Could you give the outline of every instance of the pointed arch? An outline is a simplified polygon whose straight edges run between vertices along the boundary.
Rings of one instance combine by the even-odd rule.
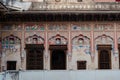
[[[105,34],[103,34],[101,35],[96,37],[95,40],[95,48],[97,49],[98,46],[96,46],[100,44],[101,45],[109,45],[107,44],[111,45],[109,44],[113,45],[111,46],[113,51],[114,51],[114,41],[112,37]]]
[[[33,34],[35,35],[30,36],[25,39],[26,40],[26,44],[44,44],[44,38],[41,38],[43,37],[36,35],[38,34]]]
[[[12,34],[8,36],[7,36],[2,39],[2,50],[3,52],[10,51],[8,52],[14,53],[18,51],[20,49],[21,45],[20,46],[21,42],[21,39],[18,37]],[[18,47],[18,45],[19,45],[19,46]]]
[[[57,35],[53,36],[50,38],[49,38],[48,42],[49,40],[49,44],[58,44],[56,45],[61,44],[65,44],[66,46],[67,42],[67,38],[63,36],[59,35],[61,34],[55,34]]]
[[[105,34],[103,34],[101,35],[96,37],[95,40],[99,39],[100,38],[104,38],[105,37],[111,39],[113,42],[113,38],[112,37]]]
[[[90,38],[87,38],[89,37],[82,35],[84,34],[81,34],[72,38],[72,44],[75,45],[86,45],[90,44]]]
[[[21,39],[19,37],[15,36],[12,34],[8,36],[7,36],[2,39],[2,44],[20,44],[21,43]]]

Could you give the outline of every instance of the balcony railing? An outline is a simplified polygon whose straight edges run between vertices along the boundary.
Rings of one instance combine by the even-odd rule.
[[[45,70],[41,71],[37,70],[32,70],[34,71],[8,71],[1,74],[0,75],[0,80],[120,80],[120,75],[119,77],[120,73],[120,70],[82,70],[74,71],[70,70],[72,71],[57,70],[51,70],[49,71]]]

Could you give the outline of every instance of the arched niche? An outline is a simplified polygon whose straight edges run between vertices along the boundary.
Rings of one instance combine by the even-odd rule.
[[[34,34],[34,35],[27,37],[25,42],[27,43],[25,44],[44,44],[44,38],[41,38],[43,37],[36,35],[38,34]]]
[[[84,49],[84,51],[86,54],[90,54],[90,38],[88,38],[88,37],[81,34],[72,38],[72,45],[73,49],[80,50],[80,49]]]
[[[18,49],[19,48],[20,50],[21,39],[19,37],[15,36],[12,34],[8,36],[7,36],[2,39],[2,47],[3,51],[7,51],[8,50],[12,52],[16,52]]]

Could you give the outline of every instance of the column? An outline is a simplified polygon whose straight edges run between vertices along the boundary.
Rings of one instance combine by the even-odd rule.
[[[90,43],[91,47],[90,49],[91,53],[91,61],[94,62],[95,53],[94,52],[94,24],[92,22],[91,26],[91,30],[90,34],[91,38],[91,45]]]
[[[44,48],[45,46],[44,57],[44,69],[47,70],[48,68],[48,33],[47,28],[47,24],[46,22],[45,27],[44,37],[45,39],[45,43]]]
[[[72,47],[71,34],[71,25],[70,22],[68,27],[69,27],[68,31],[69,29],[68,34],[68,69],[72,69],[71,60],[72,62]]]

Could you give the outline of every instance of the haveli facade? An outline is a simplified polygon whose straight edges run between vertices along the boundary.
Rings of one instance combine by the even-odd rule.
[[[10,8],[10,12],[8,11],[1,11],[0,29],[1,43],[0,41],[1,49],[1,62],[1,71],[6,70],[20,70],[18,69],[27,70],[80,70],[87,69],[85,70],[107,69],[119,69],[120,59],[119,53],[120,49],[120,25],[119,20],[120,22],[120,16],[119,12],[120,8],[119,3],[120,2],[104,3],[95,2],[91,0],[85,1],[71,2],[56,0],[56,1],[52,3],[52,1],[36,3],[37,2],[33,2],[29,8],[29,10],[27,11],[20,12]]]

